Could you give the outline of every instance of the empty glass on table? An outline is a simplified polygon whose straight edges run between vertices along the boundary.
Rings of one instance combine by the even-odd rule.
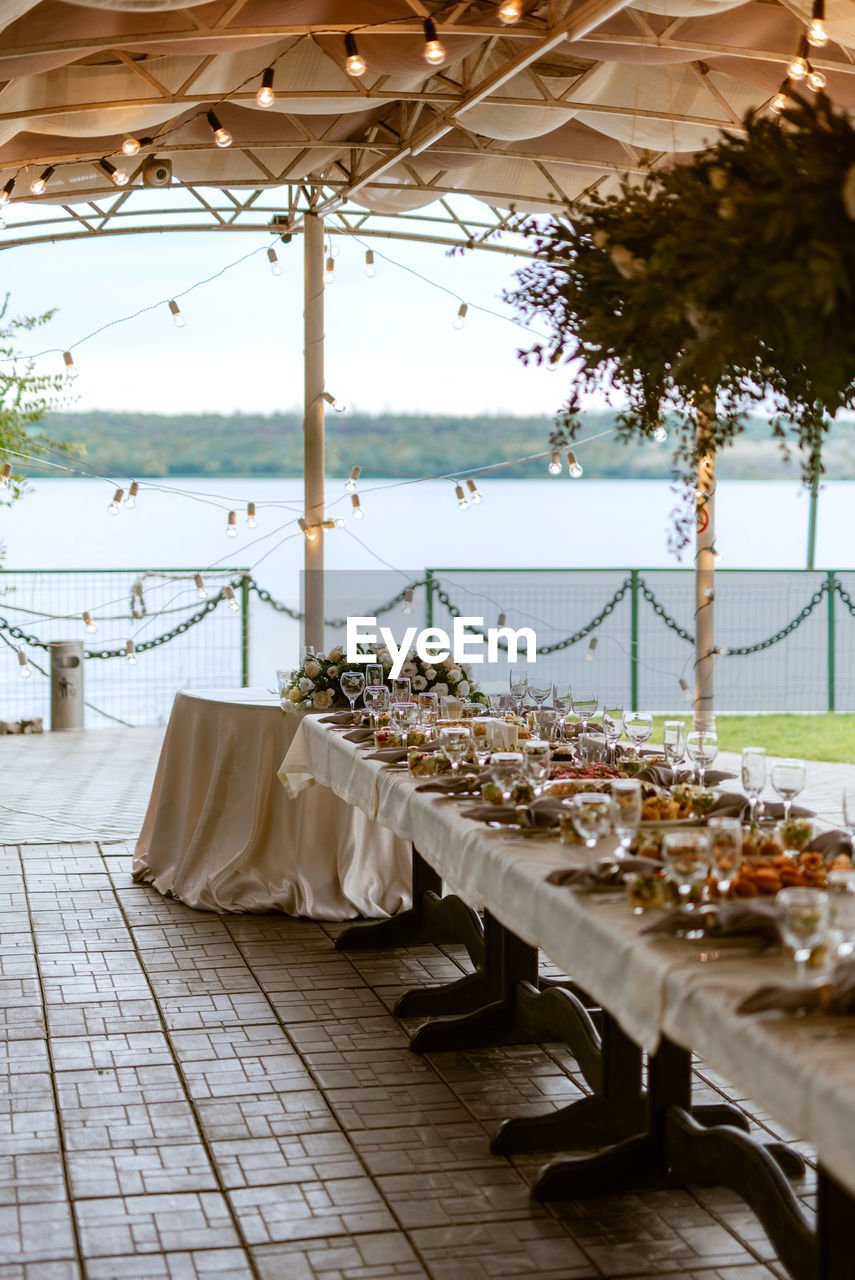
[[[458,725],[447,725],[440,728],[439,739],[440,751],[450,763],[452,773],[456,775],[460,772],[461,763],[468,753],[471,743],[471,733],[468,726]]]
[[[529,679],[528,684],[528,694],[535,702],[538,712],[546,700],[550,695],[552,691],[552,684],[534,679]]]
[[[608,834],[611,825],[610,804],[608,796],[600,793],[582,793],[575,796],[568,806],[572,824],[590,854],[600,839]]]
[[[514,783],[521,779],[524,775],[524,758],[522,752],[496,752],[492,754],[487,769],[488,777],[500,790],[504,800],[510,799]]]
[[[365,674],[361,671],[347,671],[340,677],[340,688],[349,702],[352,713],[356,702],[365,687]]]
[[[796,968],[796,979],[799,984],[804,984],[807,978],[807,963],[816,947],[825,942],[830,929],[830,900],[826,891],[815,888],[793,888],[782,889],[776,896],[776,910],[779,930],[783,943],[793,951]]]
[[[596,714],[599,704],[597,694],[591,690],[575,689],[572,693],[572,709],[582,722],[581,733],[587,733],[589,720]]]
[[[743,788],[749,799],[749,821],[753,825],[755,821],[759,797],[766,783],[767,760],[765,748],[752,746],[743,748],[741,755],[741,780]]]
[[[368,663],[365,668],[366,685],[375,686],[385,684],[385,675],[383,666],[379,663]]]
[[[640,753],[640,746],[652,736],[653,728],[653,718],[652,713],[644,711],[631,711],[624,716],[624,732],[632,747],[633,756],[638,757]]]
[[[855,785],[844,785],[842,792],[842,807],[843,825],[849,835],[853,853],[855,859]]]
[[[413,701],[398,701],[390,703],[390,715],[392,723],[401,733],[402,743],[406,748],[408,744],[408,734],[410,729],[417,725],[419,708],[417,703]]]
[[[707,828],[710,838],[711,860],[711,870],[719,898],[727,898],[733,881],[742,861],[742,825],[740,817],[712,816],[707,820]]]
[[[528,739],[521,743],[524,761],[524,773],[536,787],[540,787],[548,779],[551,765],[551,754],[549,741],[540,739]]]
[[[665,720],[663,728],[663,747],[666,758],[671,768],[675,774],[685,757],[686,749],[686,734],[685,725],[682,720]]]
[[[412,700],[411,685],[411,680],[407,677],[397,677],[390,681],[391,693],[393,702],[409,702]]]
[[[706,769],[714,762],[718,753],[718,741],[716,731],[711,730],[694,730],[687,735],[686,746],[689,757],[695,766],[698,776],[698,782],[702,789],[705,785]]]
[[[691,912],[697,909],[695,898],[699,896],[710,870],[711,860],[710,836],[706,831],[689,830],[677,832],[666,832],[662,840],[661,850],[663,863],[668,877],[676,888],[684,910]],[[703,925],[699,918],[698,926],[688,929],[685,936],[689,939],[703,937]]]
[[[603,727],[605,740],[609,753],[610,762],[614,765],[616,758],[616,748],[624,730],[624,710],[623,706],[615,704],[604,705],[603,712]]]
[[[804,788],[806,780],[806,769],[803,761],[795,759],[784,759],[776,762],[773,766],[771,772],[771,781],[774,789],[783,801],[784,814],[783,819],[785,823],[789,821],[793,800]]]
[[[439,699],[437,694],[430,692],[422,692],[417,695],[417,701],[419,709],[419,722],[425,726],[432,726],[436,724],[439,717]]]
[[[509,683],[510,692],[514,700],[514,704],[516,712],[520,714],[528,691],[528,672],[526,663],[517,663],[510,668]]]
[[[363,703],[369,714],[372,728],[377,728],[379,716],[384,712],[388,710],[391,699],[390,691],[384,683],[377,685],[366,685],[363,690]]]
[[[611,785],[611,826],[619,839],[619,844],[614,856],[619,860],[628,856],[631,842],[637,831],[641,820],[642,800],[641,783],[636,779],[617,779]]]

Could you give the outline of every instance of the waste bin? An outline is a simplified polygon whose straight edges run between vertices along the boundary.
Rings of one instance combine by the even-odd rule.
[[[83,641],[50,641],[51,677],[51,730],[83,729],[84,725],[84,647]]]

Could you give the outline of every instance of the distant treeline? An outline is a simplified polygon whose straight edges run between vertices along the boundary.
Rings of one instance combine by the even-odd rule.
[[[140,477],[245,475],[294,477],[302,475],[302,420],[297,413],[165,415],[130,412],[93,411],[49,414],[42,425],[46,435],[79,444],[84,457],[95,469]],[[327,470],[330,475],[346,475],[354,461],[380,479],[384,470],[422,475],[474,469],[548,449],[552,422],[548,417],[484,416],[467,417],[329,412],[327,419]],[[621,445],[612,435],[577,447],[578,458],[591,478],[669,478],[669,444]],[[786,462],[762,419],[751,422],[743,439],[720,460],[720,476],[765,479],[797,475],[796,461]],[[855,478],[855,432],[852,421],[835,425],[825,458],[829,478]],[[586,416],[584,435],[596,435],[616,425],[614,413],[593,411]],[[545,473],[545,461],[514,465],[501,473],[506,478],[535,478]]]

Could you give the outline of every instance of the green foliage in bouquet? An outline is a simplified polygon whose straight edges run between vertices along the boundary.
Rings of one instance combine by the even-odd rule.
[[[300,669],[295,672],[287,691],[282,693],[285,711],[310,708],[324,710],[346,708],[350,705],[340,689],[341,673],[352,670],[365,671],[365,663],[348,662],[341,647],[334,647],[329,652],[306,657]],[[443,662],[425,663],[416,653],[410,653],[403,665],[401,675],[410,678],[413,693],[434,692],[439,696],[448,695],[483,702],[484,696],[477,688],[469,668],[448,659]],[[369,654],[389,672],[393,664],[392,656],[385,646],[375,645],[359,651]]]
[[[664,420],[673,433],[673,477],[692,490],[698,458],[697,410],[714,409],[703,449],[722,450],[734,441],[751,409],[771,408],[770,429],[783,448],[798,447],[806,480],[822,473],[821,448],[834,415],[855,405],[855,128],[821,95],[812,103],[793,96],[781,119],[749,114],[743,135],[728,135],[684,165],[622,181],[618,195],[590,197],[566,223],[530,224],[526,233],[536,237],[540,257],[517,273],[517,287],[504,296],[524,317],[548,323],[549,337],[520,355],[539,362],[571,362],[576,386],[559,418],[553,444],[568,443],[580,431],[579,397],[588,390],[617,391],[629,404],[619,417],[618,435],[625,440],[650,438]]]

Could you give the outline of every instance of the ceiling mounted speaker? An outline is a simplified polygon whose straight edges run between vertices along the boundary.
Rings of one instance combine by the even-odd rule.
[[[151,156],[143,162],[141,170],[143,184],[148,187],[164,187],[170,185],[172,180],[172,160]]]

